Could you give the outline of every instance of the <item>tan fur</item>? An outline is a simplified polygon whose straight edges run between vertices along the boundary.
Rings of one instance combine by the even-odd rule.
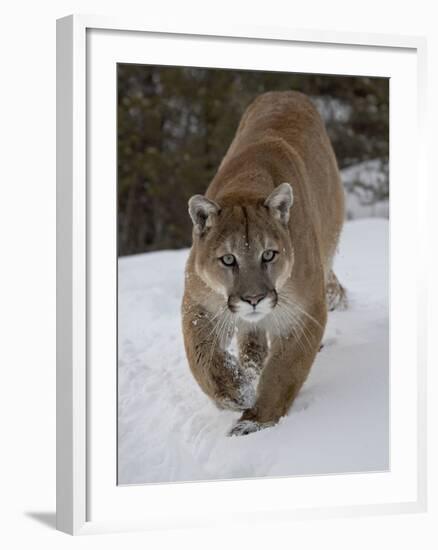
[[[345,293],[331,269],[344,217],[344,196],[335,157],[321,118],[312,104],[304,95],[296,92],[271,92],[259,96],[244,113],[234,139],[204,197],[198,195],[190,200],[190,211],[194,222],[193,243],[186,269],[185,291],[182,308],[184,341],[189,365],[200,388],[221,407],[244,411],[231,434],[243,434],[274,424],[287,412],[308,374],[320,345],[326,322],[328,300],[331,308],[345,305]],[[235,358],[228,349],[232,336],[237,333],[239,354]],[[272,262],[265,262],[262,255],[268,249],[278,252]],[[234,267],[225,266],[221,258],[229,259],[231,253],[236,260]],[[293,192],[293,202],[289,212],[290,187],[283,182],[289,183]],[[256,317],[258,322],[246,321]],[[255,390],[256,379],[261,374]]]

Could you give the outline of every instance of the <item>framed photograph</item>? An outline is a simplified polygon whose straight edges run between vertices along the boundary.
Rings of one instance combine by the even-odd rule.
[[[422,38],[348,34],[277,29],[151,28],[136,21],[69,15],[57,24],[57,526],[70,534],[252,521],[425,510],[426,503],[425,428],[425,193],[423,128],[425,43]]]

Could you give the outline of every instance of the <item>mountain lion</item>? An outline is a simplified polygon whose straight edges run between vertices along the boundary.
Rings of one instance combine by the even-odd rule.
[[[182,313],[184,342],[191,371],[201,388],[219,407],[243,411],[229,435],[244,435],[275,424],[287,412],[307,377],[321,343],[328,310],[347,305],[345,293],[331,268],[344,218],[344,195],[334,153],[322,121],[312,102],[299,92],[269,92],[258,97],[246,110],[231,144],[205,195],[195,195],[189,201],[189,211],[193,224],[193,243],[187,263]]]

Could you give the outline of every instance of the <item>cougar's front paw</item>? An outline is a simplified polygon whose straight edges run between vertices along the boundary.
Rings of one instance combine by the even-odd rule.
[[[227,410],[240,411],[244,411],[251,407],[254,403],[255,399],[255,392],[249,392],[249,391],[234,397],[225,397],[217,398],[215,402],[217,406],[220,410],[226,409]]]
[[[216,398],[214,401],[216,405],[219,410],[225,410],[238,411],[240,412],[246,409],[245,404],[229,397],[222,397],[220,398]]]
[[[271,422],[265,423],[258,422],[253,420],[239,420],[231,430],[228,434],[228,436],[241,436],[246,435],[265,429],[274,425],[275,424]]]
[[[216,403],[219,409],[227,409],[237,411],[244,411],[250,409],[254,405],[256,398],[256,387],[250,382],[242,384],[232,392],[230,391],[228,395],[223,395],[216,398]]]

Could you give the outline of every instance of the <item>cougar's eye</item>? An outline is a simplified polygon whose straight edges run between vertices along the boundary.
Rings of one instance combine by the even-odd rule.
[[[231,254],[227,254],[223,256],[220,259],[224,265],[228,267],[232,266],[236,264],[236,258]]]
[[[272,250],[265,250],[262,255],[262,261],[265,262],[271,262],[275,257],[277,253],[276,251]]]

